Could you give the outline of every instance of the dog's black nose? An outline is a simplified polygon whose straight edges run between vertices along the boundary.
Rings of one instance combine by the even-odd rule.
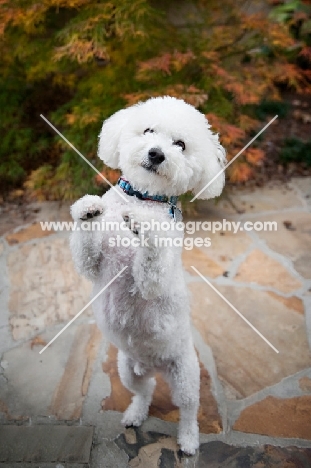
[[[150,162],[153,164],[160,164],[165,160],[165,156],[161,149],[157,148],[151,148],[148,153],[148,157]]]

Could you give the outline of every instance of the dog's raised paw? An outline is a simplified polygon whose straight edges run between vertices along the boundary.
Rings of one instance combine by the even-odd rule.
[[[134,217],[133,213],[129,213],[127,212],[122,215],[122,216],[125,223],[129,230],[130,229],[135,235],[139,236],[141,227],[140,222],[136,221],[134,218]]]
[[[84,221],[87,220],[91,219],[100,215],[103,213],[103,209],[100,207],[94,206],[90,206],[92,207],[89,207],[80,214],[80,219]]]
[[[74,220],[79,221],[77,220],[87,221],[99,216],[103,213],[104,209],[100,197],[87,195],[82,198],[72,205],[71,210],[72,215]]]

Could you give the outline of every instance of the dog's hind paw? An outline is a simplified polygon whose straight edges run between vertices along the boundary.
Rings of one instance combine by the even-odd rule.
[[[140,426],[143,421],[147,419],[148,415],[149,406],[145,400],[145,399],[137,395],[136,394],[133,398],[132,402],[124,413],[122,420],[122,424],[125,426]]]
[[[178,442],[180,446],[181,451],[188,455],[194,455],[199,446],[199,432],[197,423],[193,423],[195,424],[189,424],[189,426],[183,430],[180,431],[178,438]]]

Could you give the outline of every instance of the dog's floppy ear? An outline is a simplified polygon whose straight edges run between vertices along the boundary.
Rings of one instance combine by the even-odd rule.
[[[225,172],[221,172],[226,163],[226,154],[225,150],[220,143],[217,135],[213,134],[208,129],[209,135],[209,143],[206,148],[206,152],[202,164],[202,174],[199,181],[193,189],[194,195],[198,194],[197,199],[209,199],[220,195],[224,186],[225,180]]]
[[[122,131],[126,125],[130,117],[133,108],[131,107],[129,108],[120,110],[104,121],[99,137],[98,155],[101,160],[103,160],[106,165],[116,170],[119,166],[119,142]]]

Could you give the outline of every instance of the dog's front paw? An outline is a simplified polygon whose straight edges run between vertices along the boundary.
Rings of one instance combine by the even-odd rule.
[[[194,455],[199,446],[199,431],[197,423],[196,422],[194,423],[190,423],[187,427],[183,427],[183,428],[180,432],[178,438],[178,442],[180,446],[181,451],[188,455]]]
[[[103,213],[104,209],[102,201],[100,197],[96,196],[86,195],[72,205],[71,212],[73,219],[77,221],[80,220],[84,221],[88,220],[92,220],[94,218],[99,216]]]
[[[130,212],[124,212],[122,216],[125,223],[128,228],[129,229],[137,236],[139,236],[141,232],[141,225],[140,221],[136,220],[134,214]]]
[[[157,232],[153,228],[153,218],[148,219],[146,215],[138,213],[138,212],[133,213],[128,211],[123,213],[122,216],[125,223],[128,228],[134,235],[140,239],[141,245],[145,247],[149,247],[153,250],[157,245]]]

